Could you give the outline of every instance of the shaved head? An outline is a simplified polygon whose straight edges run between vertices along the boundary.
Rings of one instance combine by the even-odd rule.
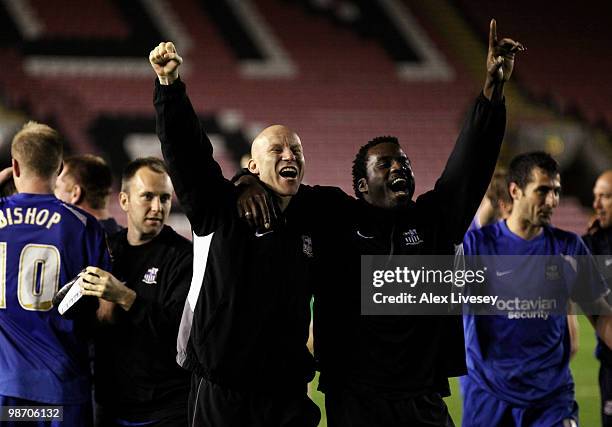
[[[612,185],[612,170],[608,170],[604,172],[599,176],[598,180],[605,181],[608,185]]]
[[[291,197],[296,193],[302,180],[304,171],[304,159],[300,137],[288,127],[281,125],[273,125],[266,128],[254,139],[251,149],[251,158],[248,164],[248,168],[251,173],[259,176],[260,180],[276,193],[280,198],[288,198],[280,205],[286,205]]]
[[[301,146],[301,142],[298,135],[289,128],[283,125],[271,125],[260,132],[254,140],[251,147],[251,157],[255,158],[266,150],[269,144],[276,141],[290,141],[295,139]]]
[[[607,170],[599,176],[593,189],[593,197],[594,195],[593,207],[598,220],[601,227],[604,228],[612,227],[612,170]]]

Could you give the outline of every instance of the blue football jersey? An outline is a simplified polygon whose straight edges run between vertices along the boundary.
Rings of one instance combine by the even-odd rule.
[[[570,341],[566,317],[557,310],[555,315],[544,312],[529,312],[529,316],[521,317],[522,312],[508,312],[508,315],[464,315],[464,326],[469,380],[499,399],[520,406],[524,406],[553,399],[573,399],[573,380],[569,369]],[[510,287],[526,287],[540,281],[539,287],[546,290],[554,286],[558,295],[560,307],[565,307],[570,298],[579,301],[592,301],[605,294],[606,288],[593,263],[579,262],[580,268],[557,269],[555,265],[543,265],[544,256],[556,255],[564,264],[572,264],[573,259],[589,259],[589,252],[579,236],[547,225],[540,235],[530,240],[525,240],[511,232],[503,220],[493,224],[467,233],[463,243],[466,256],[522,255],[519,257],[480,257],[497,265],[487,270],[488,291],[492,294],[504,295]]]
[[[91,391],[86,337],[80,334],[78,323],[62,318],[52,304],[52,298],[60,287],[90,264],[110,270],[110,261],[103,230],[94,217],[77,208],[63,203],[52,195],[18,194],[0,200],[0,395],[11,396],[51,404],[80,404],[90,399]]]

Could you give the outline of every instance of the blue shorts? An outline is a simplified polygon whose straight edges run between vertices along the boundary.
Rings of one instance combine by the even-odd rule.
[[[0,423],[4,427],[82,427],[92,427],[93,423],[93,415],[91,402],[75,405],[66,405],[68,404],[59,405],[37,402],[14,397],[0,395],[0,407],[9,406],[61,406],[63,409],[63,421],[56,420],[52,421],[34,421],[30,422],[16,421],[7,421]]]
[[[463,416],[462,427],[489,427],[494,426],[515,427],[578,427],[578,406],[575,400],[564,398],[557,401],[552,401],[545,404],[525,407],[515,405],[499,399],[495,396],[480,388],[466,376],[461,382],[463,397]]]

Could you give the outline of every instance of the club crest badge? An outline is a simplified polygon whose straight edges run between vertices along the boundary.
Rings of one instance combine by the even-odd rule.
[[[546,280],[551,281],[556,281],[560,279],[561,277],[561,271],[559,265],[551,263],[550,263],[546,265],[545,270],[545,276]]]
[[[411,229],[407,231],[403,233],[402,232],[404,239],[404,243],[409,246],[416,245],[423,243],[423,241],[419,235],[418,234],[416,229]]]
[[[313,253],[312,242],[311,237],[307,235],[302,235],[303,251],[303,252],[307,257],[312,258],[314,257]]]
[[[143,278],[142,281],[143,282],[150,285],[158,283],[156,281],[158,270],[160,269],[152,267],[148,269]]]

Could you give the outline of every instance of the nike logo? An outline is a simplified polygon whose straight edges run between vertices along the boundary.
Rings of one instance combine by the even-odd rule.
[[[255,232],[255,237],[259,237],[257,238],[264,236],[273,232],[275,230],[271,230],[261,233],[258,231]]]
[[[356,232],[359,237],[366,239],[372,239],[375,237],[373,236],[369,236],[363,235],[358,229],[357,232]]]
[[[497,277],[501,277],[506,275],[512,273],[513,270],[508,270],[504,271],[496,271],[496,275]]]
[[[608,267],[611,265],[612,265],[612,258],[609,258],[605,260],[605,266]]]

